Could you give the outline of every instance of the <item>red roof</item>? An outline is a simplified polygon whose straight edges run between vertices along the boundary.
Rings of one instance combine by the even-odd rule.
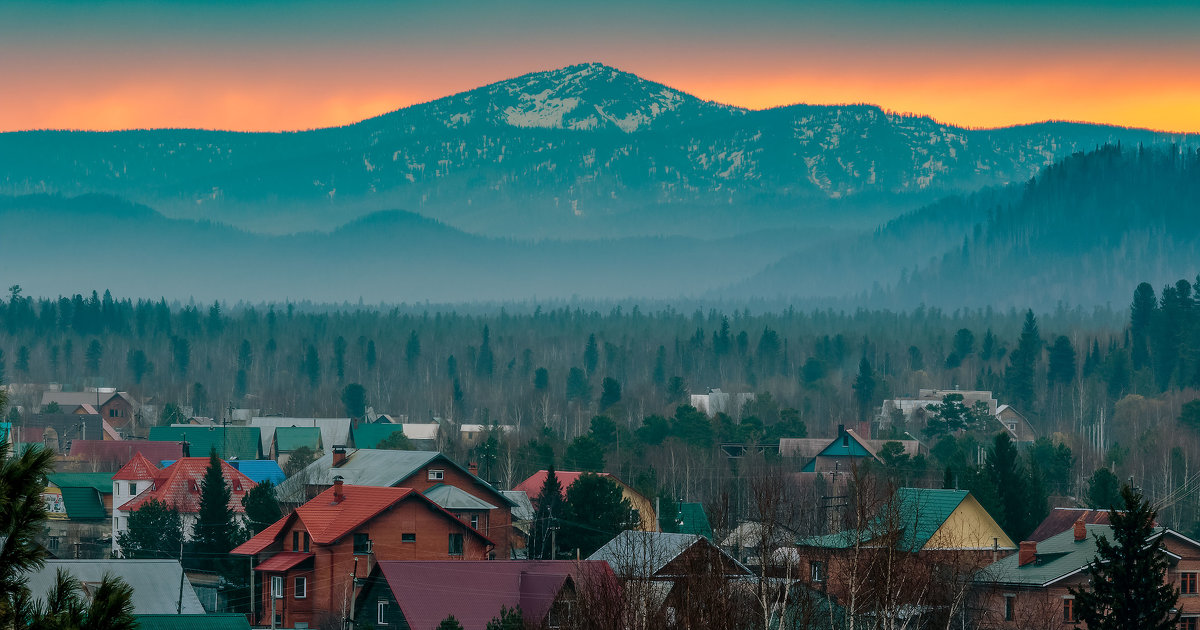
[[[128,480],[137,481],[154,479],[160,472],[157,466],[144,455],[140,452],[136,452],[128,462],[114,474],[113,480]]]
[[[266,549],[275,542],[285,529],[293,516],[299,518],[313,543],[323,545],[334,543],[395,504],[410,498],[422,501],[446,517],[461,523],[457,518],[420,493],[408,488],[346,485],[342,486],[343,499],[335,503],[333,499],[336,487],[329,488],[297,509],[293,514],[286,516],[230,552],[235,555],[254,555]],[[467,526],[465,529],[491,545],[495,543]]]
[[[183,513],[195,513],[199,511],[200,485],[210,461],[208,457],[191,457],[178,460],[166,468],[155,473],[153,480],[153,489],[146,490],[133,499],[118,508],[125,511],[134,511],[149,499],[156,499],[174,507]],[[251,479],[226,462],[221,462],[223,476],[231,491],[229,506],[236,513],[245,512],[240,500],[255,484]]]
[[[268,572],[285,572],[289,570],[307,559],[314,557],[314,553],[308,552],[284,551],[276,554],[253,568],[257,571]]]
[[[443,619],[452,614],[466,628],[483,628],[490,620],[499,615],[502,607],[520,607],[525,620],[543,621],[567,579],[578,580],[602,579],[616,589],[616,581],[608,564],[601,561],[526,561],[508,560],[504,561],[382,561],[378,564],[411,630],[434,630]]]
[[[131,460],[136,453],[141,453],[152,462],[158,462],[166,460],[176,460],[182,458],[182,446],[176,442],[164,442],[144,440],[72,440],[69,453],[70,457],[114,466],[108,470],[116,470]]]
[[[1054,508],[1050,513],[1038,526],[1027,540],[1041,542],[1053,536],[1071,529],[1076,521],[1083,517],[1086,524],[1099,524],[1106,525],[1110,524],[1109,511],[1084,508]]]
[[[520,484],[513,488],[513,490],[524,491],[532,501],[536,501],[540,495],[548,474],[548,470],[540,470],[532,475]],[[558,480],[565,500],[567,489],[577,481],[586,472],[556,471],[555,475]],[[595,473],[600,476],[612,478],[607,473]],[[612,479],[620,484],[619,480]]]

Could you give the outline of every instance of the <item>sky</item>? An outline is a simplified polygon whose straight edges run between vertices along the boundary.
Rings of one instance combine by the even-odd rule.
[[[162,127],[250,130],[293,130],[344,124],[522,74],[590,61],[605,63],[706,99],[756,109],[792,104],[872,103],[893,111],[927,114],[940,121],[971,127],[991,127],[1049,120],[1072,120],[1200,133],[1200,3],[1176,1],[1117,2],[1062,0],[999,2],[983,0],[824,0],[660,1],[394,0],[290,1],[0,0],[0,131],[52,128],[99,130]]]

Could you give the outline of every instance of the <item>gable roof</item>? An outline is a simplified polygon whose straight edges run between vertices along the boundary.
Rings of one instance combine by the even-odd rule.
[[[145,490],[123,505],[117,508],[124,511],[135,511],[148,500],[155,499],[175,507],[182,513],[198,513],[201,482],[210,461],[208,457],[190,457],[178,460],[156,474],[153,480],[153,488]],[[243,513],[244,509],[241,503],[242,497],[256,484],[250,479],[226,462],[221,461],[222,474],[231,491],[229,506],[235,513]]]
[[[501,491],[502,495],[513,503],[511,514],[513,521],[529,521],[533,519],[535,515],[535,511],[530,498],[524,491],[514,490]]]
[[[688,502],[680,504],[678,517],[679,533],[701,535],[711,541],[713,537],[713,532],[709,521],[701,503]]]
[[[431,508],[458,523],[463,523],[443,508],[419,493],[409,488],[362,486],[342,484],[343,499],[335,503],[333,499],[336,488],[331,487],[246,542],[229,552],[234,555],[255,555],[270,546],[282,533],[292,518],[299,518],[314,543],[324,545],[333,543],[349,534],[387,509],[405,500],[412,499],[422,501]],[[494,544],[491,540],[469,527],[463,528],[489,544]]]
[[[490,510],[498,507],[479,499],[454,486],[439,483],[423,492],[425,496],[447,510]]]
[[[100,494],[94,487],[60,487],[67,518],[71,520],[105,520],[108,516]],[[111,484],[109,489],[111,493]]]
[[[82,473],[51,473],[46,476],[48,482],[60,488],[88,488],[93,489],[102,494],[109,494],[113,492],[112,484],[113,474],[102,472],[84,472]]]
[[[179,443],[142,440],[92,440],[73,440],[68,455],[72,458],[93,462],[117,470],[132,459],[135,453],[142,453],[151,461],[174,460],[182,458],[182,447]]]
[[[630,487],[618,478],[603,472],[597,473],[591,473],[576,471],[556,471],[555,475],[558,480],[564,499],[568,488],[572,485],[584,474],[593,474],[610,479],[615,482],[624,490],[633,491]],[[523,491],[533,500],[540,495],[543,486],[548,476],[548,470],[539,470],[512,489]]]
[[[1073,530],[1074,523],[1082,518],[1086,524],[1110,525],[1110,511],[1085,508],[1054,508],[1027,539],[1039,542],[1047,539],[1066,530]]]
[[[311,449],[314,453],[322,450],[321,433],[319,427],[303,427],[289,426],[287,427],[277,427],[274,431],[275,453],[292,452],[301,446]]]
[[[79,392],[45,391],[42,395],[40,406],[44,407],[52,402],[57,403],[63,411],[69,412],[83,405],[90,405],[98,408],[112,398],[113,393],[97,392]]]
[[[149,440],[171,442],[189,442],[188,454],[192,457],[207,457],[213,449],[221,459],[235,458],[249,460],[260,459],[262,452],[260,448],[260,433],[258,427],[212,425],[208,426],[192,425],[176,425],[167,427],[152,427],[149,434]]]
[[[275,431],[282,427],[317,427],[321,433],[321,441],[324,448],[329,449],[337,445],[351,446],[352,428],[352,418],[317,418],[283,417],[267,416],[269,417],[252,417],[249,426],[258,428],[260,432],[261,446],[263,453],[269,452],[274,439]]]
[[[881,511],[868,525],[864,531],[848,530],[834,534],[797,539],[797,546],[842,549],[874,540],[898,530],[901,536],[899,547],[908,551],[919,551],[925,547],[962,504],[969,501],[973,508],[979,504],[966,490],[899,488]],[[992,517],[983,511],[990,524],[1000,531]],[[1006,535],[1004,548],[1013,548]]]
[[[452,613],[464,628],[481,629],[505,607],[519,607],[525,619],[538,624],[545,619],[554,601],[568,580],[576,580],[582,575],[612,581],[612,572],[605,563],[585,561],[507,561],[380,561],[376,570],[383,577],[395,598],[411,630],[434,630],[443,619]]]
[[[378,423],[360,424],[354,431],[355,445],[359,448],[375,449],[382,442],[390,438],[393,434],[399,432],[408,435],[404,430],[404,426],[400,424]]]
[[[636,577],[647,578],[657,576],[674,560],[697,544],[708,547],[724,556],[741,573],[750,574],[749,570],[734,558],[702,536],[691,534],[656,532],[648,532],[625,530],[590,556],[587,560],[606,561],[616,574],[623,577]]]
[[[95,584],[101,582],[105,573],[120,577],[133,588],[132,604],[135,614],[174,614],[182,600],[182,612],[186,614],[204,614],[205,612],[190,583],[182,579],[183,571],[178,561],[171,559],[135,560],[122,559],[118,560],[47,560],[43,568],[28,574],[28,586],[35,597],[42,599],[54,583],[57,571],[60,567],[85,584]]]
[[[160,472],[159,468],[141,452],[136,452],[131,459],[114,474],[112,480],[118,480],[137,481],[154,479]]]

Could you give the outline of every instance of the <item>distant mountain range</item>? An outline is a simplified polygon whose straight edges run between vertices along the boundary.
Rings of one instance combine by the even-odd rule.
[[[491,237],[585,239],[679,235],[710,239],[784,228],[827,227],[869,229],[942,196],[1024,181],[1058,159],[1108,143],[1196,145],[1197,137],[1087,124],[1051,123],[976,130],[941,124],[925,117],[889,113],[871,105],[797,105],[754,111],[712,103],[601,64],[586,64],[518,77],[343,127],[292,133],[244,133],[172,129],[113,132],[35,131],[0,134],[0,194],[110,195],[153,207],[169,217],[225,223],[254,233],[285,234],[332,229],[377,211],[401,209],[468,233]]]

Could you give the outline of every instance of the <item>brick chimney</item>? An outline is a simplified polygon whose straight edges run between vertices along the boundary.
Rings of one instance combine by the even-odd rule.
[[[1079,542],[1085,541],[1087,537],[1086,524],[1084,518],[1080,517],[1074,524],[1074,541]]]
[[[1025,566],[1036,562],[1037,542],[1035,541],[1022,541],[1019,545],[1018,566]]]
[[[332,452],[332,466],[336,468],[341,466],[345,461],[347,457],[345,445],[334,445]]]
[[[338,504],[344,500],[343,483],[343,478],[340,476],[335,476],[333,480],[333,486],[334,494],[333,503]]]
[[[478,463],[473,461],[468,464],[468,469],[471,475],[478,476]]]

